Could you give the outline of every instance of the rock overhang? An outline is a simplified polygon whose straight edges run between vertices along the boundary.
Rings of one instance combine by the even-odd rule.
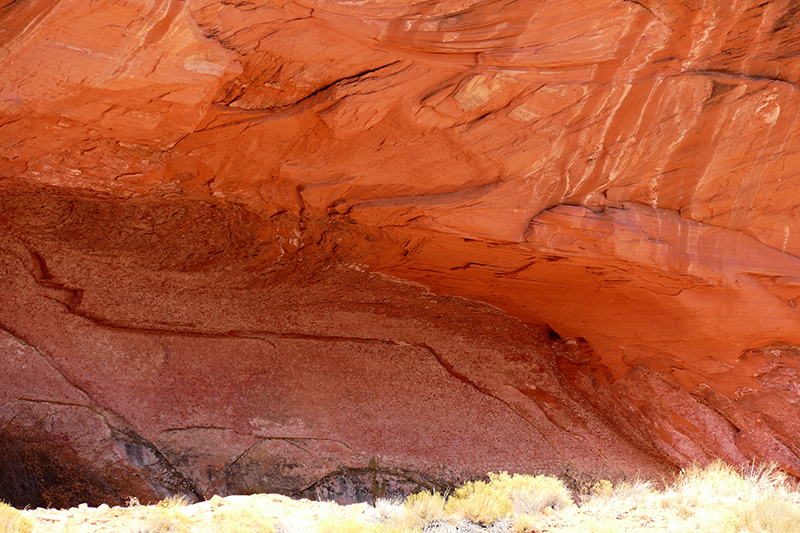
[[[800,335],[796,163],[798,57],[791,6],[778,3],[736,7],[714,3],[692,11],[678,2],[544,2],[530,7],[511,2],[232,2],[190,1],[117,4],[14,2],[3,7],[0,178],[5,264],[3,329],[91,398],[80,404],[112,428],[96,438],[110,462],[125,434],[152,453],[148,480],[167,491],[191,482],[197,491],[241,489],[232,473],[251,447],[279,472],[255,477],[295,479],[279,490],[305,490],[328,472],[361,467],[386,441],[387,468],[414,468],[437,479],[454,479],[474,469],[501,467],[622,476],[721,457],[729,461],[772,460],[797,474],[795,351]],[[510,414],[503,439],[530,439],[565,454],[489,451],[442,456],[429,447],[415,456],[395,433],[405,422],[380,416],[366,433],[380,438],[360,440],[342,429],[344,421],[328,411],[313,429],[252,427],[197,400],[204,389],[223,403],[244,388],[258,360],[277,369],[284,358],[306,360],[306,371],[282,375],[258,412],[332,393],[307,365],[364,341],[371,347],[361,356],[430,364],[431,344],[408,327],[449,338],[454,355],[436,361],[450,376]],[[419,287],[387,281],[382,275],[422,284],[440,296],[490,304],[507,313],[508,341],[485,329],[496,320],[492,308],[444,307]],[[131,408],[164,395],[157,387],[141,395],[143,377],[188,392],[172,402],[175,418]],[[34,395],[24,389],[4,399],[5,418],[59,419],[28,407]],[[130,362],[134,378],[110,388],[78,360],[125,374],[120,358]],[[229,384],[212,377],[215,357],[236,369]],[[356,410],[369,394],[355,386],[344,405]],[[470,327],[455,335],[442,313],[453,314]],[[196,353],[201,374],[181,373]],[[320,414],[310,410],[293,418],[308,423]],[[308,397],[288,398],[317,380]],[[489,350],[483,336],[504,348]]]

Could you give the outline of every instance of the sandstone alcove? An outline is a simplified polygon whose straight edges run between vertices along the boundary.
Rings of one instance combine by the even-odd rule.
[[[789,0],[758,2],[433,0],[407,1],[164,0],[109,2],[19,0],[0,2],[0,416],[0,446],[8,450],[3,478],[34,481],[4,484],[0,498],[65,506],[82,498],[155,500],[175,492],[200,500],[218,494],[265,492],[348,501],[443,486],[498,470],[559,475],[575,488],[599,478],[659,477],[691,463],[773,461],[792,476],[799,476],[800,250],[798,123],[800,69],[797,9]],[[74,487],[47,472],[64,463]]]

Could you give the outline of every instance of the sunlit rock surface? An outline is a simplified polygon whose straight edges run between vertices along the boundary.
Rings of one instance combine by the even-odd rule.
[[[0,425],[4,443],[56,441],[95,478],[116,480],[106,494],[151,498],[176,490],[200,499],[218,493],[266,491],[348,500],[442,485],[492,470],[559,473],[579,488],[596,477],[657,476],[695,461],[772,461],[800,476],[800,158],[800,13],[794,2],[561,1],[253,1],[165,0],[150,2],[0,1],[0,273]]]

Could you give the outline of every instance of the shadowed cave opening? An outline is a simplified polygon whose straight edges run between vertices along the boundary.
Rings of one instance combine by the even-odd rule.
[[[17,508],[35,508],[39,507],[68,508],[84,503],[95,506],[105,503],[111,505],[122,505],[125,498],[118,481],[91,468],[81,459],[64,436],[44,436],[33,433],[6,429],[0,436],[0,499]]]
[[[303,498],[319,501],[332,501],[344,505],[366,502],[374,505],[378,499],[386,498],[397,501],[401,500],[410,494],[421,491],[429,491],[445,494],[453,491],[454,485],[414,471],[398,468],[381,467],[373,458],[367,468],[342,468],[326,475],[310,486],[289,496],[296,498]]]

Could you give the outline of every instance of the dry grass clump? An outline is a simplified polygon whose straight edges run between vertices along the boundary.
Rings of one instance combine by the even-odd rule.
[[[279,497],[241,501],[236,498],[188,505],[186,500],[178,497],[167,499],[154,506],[134,505],[126,509],[106,507],[101,521],[112,515],[120,521],[115,530],[127,533],[556,533],[800,533],[800,496],[781,471],[770,467],[737,470],[717,461],[704,468],[696,467],[685,469],[671,486],[659,491],[648,481],[633,481],[614,484],[609,481],[598,481],[587,495],[581,495],[581,506],[573,505],[568,491],[561,481],[545,476],[490,474],[488,480],[468,482],[448,495],[431,492],[414,493],[404,501],[378,500],[372,509],[364,504],[348,507],[309,502],[289,505]],[[0,533],[31,533],[40,526],[37,510],[19,511],[0,502]],[[85,510],[72,509],[63,531],[70,531],[75,519],[87,523],[91,515]]]
[[[408,496],[402,507],[402,512],[399,517],[389,523],[404,527],[411,531],[421,530],[425,526],[431,523],[445,520],[447,515],[445,510],[446,500],[441,494],[434,492],[424,491]]]
[[[405,525],[400,521],[396,521],[390,520],[384,523],[366,522],[357,518],[352,518],[338,519],[330,518],[324,520],[319,524],[317,529],[318,533],[419,533],[423,531],[422,527],[409,525]]]
[[[686,524],[685,530],[704,533],[725,533],[752,532],[787,533],[800,531],[800,496],[789,487],[785,474],[773,466],[753,467],[742,473],[718,460],[705,468],[694,467],[683,471],[675,484],[661,495],[660,504],[666,509],[673,510]]]
[[[424,491],[408,496],[403,504],[403,508],[409,514],[415,515],[425,522],[429,522],[445,518],[445,511],[446,499],[439,493],[427,491]]]
[[[483,481],[475,481],[467,483],[455,490],[454,494],[449,498],[445,507],[447,514],[460,520],[465,519],[480,525],[487,526],[511,515],[513,508],[510,498],[500,487]]]
[[[155,506],[162,509],[176,509],[185,507],[189,504],[189,500],[185,496],[179,495],[175,495],[166,498],[160,501]]]
[[[672,533],[800,533],[800,495],[790,487],[784,474],[775,468],[752,468],[742,473],[720,461],[703,468],[695,467],[684,470],[672,485],[660,491],[650,481],[638,480],[613,484],[609,481],[601,481],[595,484],[590,494],[582,496],[581,508],[574,507],[568,491],[562,482],[553,477],[500,474],[489,474],[489,480],[468,482],[447,497],[434,493],[424,492],[413,495],[403,504],[401,514],[382,512],[383,518],[363,530],[352,526],[323,533],[436,533],[479,532],[538,533],[542,531],[568,531],[572,533],[624,533],[654,531],[668,531]]]
[[[800,532],[800,506],[796,502],[792,503],[776,497],[765,497],[749,504],[737,512],[738,523],[748,531],[778,533]]]
[[[490,473],[488,482],[482,481],[469,482],[457,489],[447,501],[446,510],[450,516],[465,519],[477,524],[487,526],[499,520],[507,520],[513,515],[529,515],[539,513],[546,508],[561,509],[573,504],[566,486],[556,478],[547,476],[509,475],[506,471],[498,474]]]
[[[390,503],[381,503],[387,508],[373,514],[375,522],[366,531],[373,533],[401,533],[438,532],[442,533],[489,530],[506,531],[510,530],[521,533],[532,531],[535,520],[531,515],[539,513],[546,508],[560,509],[573,504],[568,491],[560,480],[546,476],[512,475],[503,472],[489,475],[489,480],[467,482],[447,497],[437,493],[425,491],[410,495],[401,506],[394,504],[396,509],[390,509]],[[340,523],[326,526],[320,533],[363,533],[355,525]]]
[[[32,521],[23,515],[20,511],[1,501],[0,502],[0,531],[7,533],[31,533],[33,526]]]
[[[192,519],[180,510],[188,504],[188,500],[181,496],[175,496],[160,501],[157,505],[147,508],[147,513],[140,517],[134,525],[130,528],[130,533],[192,533],[194,529],[194,524]]]
[[[490,480],[490,485],[496,487],[495,490],[510,500],[514,514],[536,514],[547,508],[558,510],[571,506],[573,502],[568,490],[562,481],[550,476],[510,475],[504,471],[499,474],[489,474]]]
[[[403,509],[403,500],[390,498],[378,498],[373,505],[373,512],[372,521],[383,523],[392,520],[396,520],[402,515]]]
[[[190,533],[194,530],[191,518],[176,509],[153,508],[153,510],[145,517],[137,521],[131,529],[131,533]]]
[[[208,533],[275,533],[275,527],[271,518],[260,512],[258,508],[250,508],[242,506],[235,506],[223,507],[217,510],[210,519],[198,521],[181,511],[190,503],[184,496],[174,496],[163,500],[154,506],[148,508],[148,512],[131,528],[131,533],[193,533],[197,532]]]
[[[231,508],[224,508],[214,514],[209,533],[275,533],[275,527],[270,518],[261,513],[256,510],[238,506]]]
[[[634,479],[636,480],[623,482],[616,485],[607,480],[601,480],[594,484],[594,485],[589,493],[581,495],[581,500],[582,506],[597,507],[603,507],[607,509],[625,508],[634,505],[641,505],[643,502],[656,496],[657,492],[652,482],[646,480]]]
[[[648,482],[624,483],[616,487],[605,481],[595,485],[594,493],[583,502],[581,513],[591,513],[597,518],[592,525],[575,530],[594,533],[613,533],[625,531],[628,526],[644,527],[649,523],[652,530],[664,529],[676,533],[781,533],[800,532],[800,495],[788,485],[786,475],[773,467],[753,467],[743,472],[718,461],[704,467],[696,466],[683,470],[673,485],[659,492]],[[654,517],[660,520],[658,528],[652,525]]]
[[[539,521],[538,517],[528,514],[514,516],[511,529],[512,533],[538,533],[539,531],[538,525]]]
[[[318,533],[374,533],[383,529],[383,525],[376,525],[368,524],[360,520],[354,518],[344,519],[337,519],[329,518],[322,521],[318,526]]]
[[[409,496],[403,501],[379,499],[375,502],[374,509],[369,518],[369,527],[366,531],[370,533],[418,533],[431,524],[444,523],[447,517],[445,510],[446,498],[437,492],[423,491]],[[351,523],[344,523],[332,528],[328,525],[322,533],[362,533],[362,530],[358,529]]]

